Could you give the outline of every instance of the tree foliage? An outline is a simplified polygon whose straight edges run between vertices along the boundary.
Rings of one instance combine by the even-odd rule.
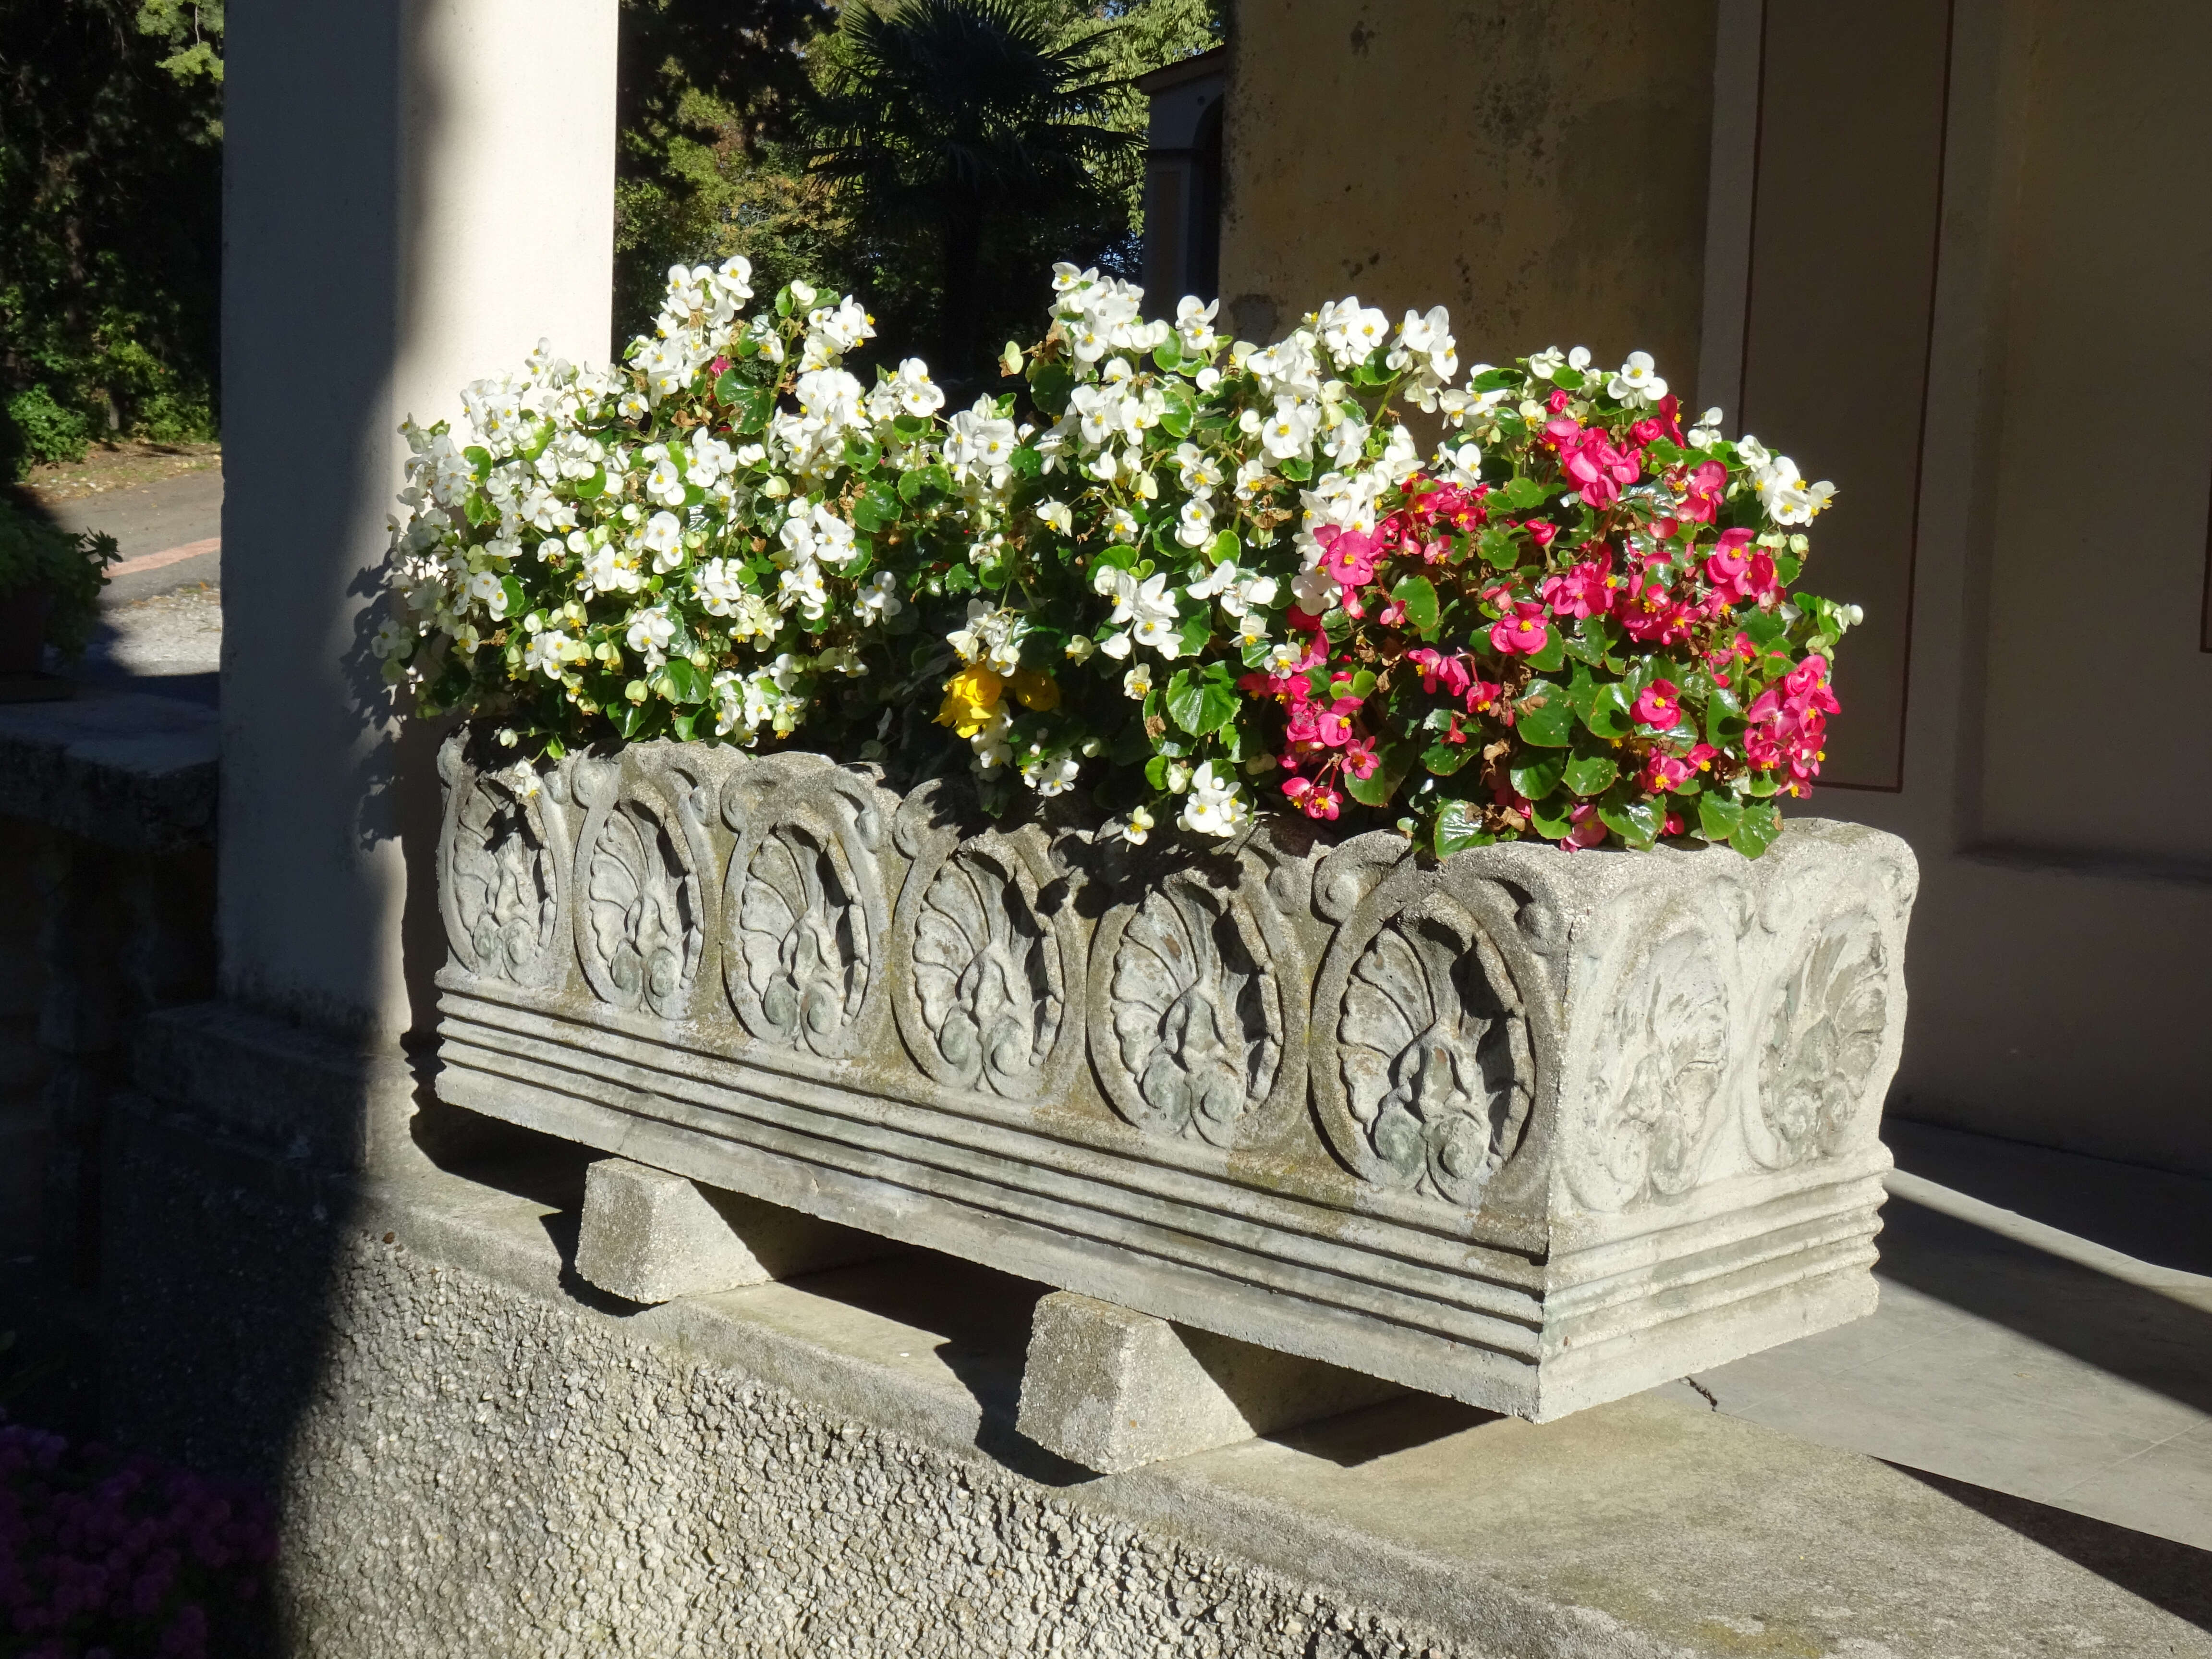
[[[0,0],[0,474],[31,461],[79,455],[92,434],[113,431],[172,441],[205,435],[213,427],[219,283],[222,5],[208,0]]]
[[[970,373],[978,356],[983,283],[1001,292],[1029,266],[1038,278],[1072,236],[1095,241],[1121,208],[1143,141],[1105,122],[1107,100],[1117,88],[1097,52],[1098,33],[1058,39],[1050,17],[1027,0],[907,0],[890,13],[855,7],[843,27],[837,68],[817,124],[816,167],[848,192],[883,264],[929,252],[937,274],[937,363],[949,380]]]

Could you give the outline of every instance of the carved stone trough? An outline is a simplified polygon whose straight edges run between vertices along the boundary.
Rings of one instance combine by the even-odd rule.
[[[1326,844],[1280,822],[1219,853],[1095,841],[1079,821],[996,828],[945,781],[896,794],[871,769],[696,744],[651,744],[560,763],[530,795],[457,736],[441,755],[447,795],[438,875],[453,960],[440,976],[444,1099],[719,1187],[1209,1331],[1543,1420],[1864,1315],[1875,1304],[1873,1241],[1888,1157],[1877,1132],[1905,1018],[1904,942],[1917,871],[1901,841],[1860,826],[1801,819],[1757,862],[1725,849],[1627,854],[1507,844],[1430,861],[1387,832]]]

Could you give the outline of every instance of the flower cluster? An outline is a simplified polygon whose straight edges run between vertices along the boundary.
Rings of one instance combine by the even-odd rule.
[[[224,1485],[143,1458],[124,1457],[95,1445],[76,1449],[61,1437],[0,1421],[0,1646],[30,1659],[64,1659],[108,1653],[143,1653],[159,1659],[201,1659],[210,1653],[238,1651],[246,1636],[240,1623],[256,1602],[276,1547],[273,1511],[265,1499],[247,1489]]]
[[[1857,610],[1790,591],[1832,490],[1748,437],[1724,439],[1717,409],[1690,425],[1646,353],[1604,370],[1581,348],[1463,368],[1444,310],[1387,314],[1346,297],[1264,348],[1219,333],[1217,305],[1184,298],[1171,318],[1146,319],[1140,289],[1093,271],[1057,266],[1049,331],[1003,363],[1018,389],[951,414],[920,362],[877,368],[872,388],[842,365],[872,334],[865,312],[795,285],[750,320],[744,264],[671,272],[669,309],[619,372],[598,374],[536,358],[521,377],[472,386],[465,401],[477,442],[423,432],[395,544],[404,606],[387,626],[386,654],[437,703],[497,717],[507,739],[549,750],[607,736],[803,741],[850,757],[931,771],[957,755],[992,811],[1079,792],[1135,842],[1167,822],[1196,836],[1234,836],[1263,807],[1400,826],[1443,853],[1501,838],[1647,847],[1669,835],[1724,841],[1755,856],[1779,830],[1772,797],[1810,788],[1835,703],[1828,663]]]

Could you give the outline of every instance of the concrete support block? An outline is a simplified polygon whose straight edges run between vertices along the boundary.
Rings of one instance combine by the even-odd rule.
[[[1073,1292],[1055,1292],[1036,1304],[1017,1424],[1022,1433],[1054,1453],[1102,1474],[1118,1473],[1331,1416],[1407,1392],[1395,1383],[1185,1327]]]
[[[618,1158],[592,1163],[588,1170],[576,1263],[577,1273],[594,1286],[632,1301],[653,1304],[776,1280],[884,1255],[890,1247],[879,1238],[749,1197],[705,1188],[684,1177]]]

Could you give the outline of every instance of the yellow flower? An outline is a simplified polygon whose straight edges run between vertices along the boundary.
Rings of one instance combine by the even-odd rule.
[[[1016,672],[1012,678],[1011,684],[1018,700],[1024,707],[1033,710],[1048,711],[1058,707],[1060,701],[1060,690],[1050,674],[1042,670],[1023,669]]]
[[[1000,675],[988,667],[978,665],[966,667],[945,684],[945,696],[935,721],[953,727],[962,738],[969,738],[988,723],[997,709],[1006,683]]]

